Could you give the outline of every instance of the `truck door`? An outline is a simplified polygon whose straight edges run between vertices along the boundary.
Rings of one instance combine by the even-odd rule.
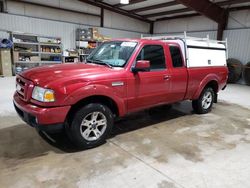
[[[184,59],[183,58],[180,48],[177,44],[170,44],[169,47],[170,55],[172,60],[171,69],[170,88],[169,99],[171,99],[171,102],[175,102],[183,100],[185,96],[187,87],[188,78],[188,74]]]
[[[168,71],[169,71],[166,66],[165,55],[164,50],[164,46],[156,44],[147,44],[141,48],[140,52],[136,58],[135,63],[139,60],[146,60],[150,61],[150,71],[145,72],[131,73],[128,80],[128,111],[138,110],[139,109],[144,108],[166,102],[168,91],[169,93],[170,82],[169,84]]]

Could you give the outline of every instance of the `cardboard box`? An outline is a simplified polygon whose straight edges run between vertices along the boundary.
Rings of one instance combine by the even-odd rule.
[[[12,67],[11,56],[10,49],[0,49],[0,75],[7,76],[12,76]]]
[[[80,47],[87,48],[88,46],[88,42],[86,41],[77,41],[76,44],[79,48]]]
[[[30,59],[30,61],[36,61],[34,62],[40,61],[40,57],[38,56],[31,56]]]
[[[13,53],[13,58],[14,62],[19,61],[19,52],[15,51]]]

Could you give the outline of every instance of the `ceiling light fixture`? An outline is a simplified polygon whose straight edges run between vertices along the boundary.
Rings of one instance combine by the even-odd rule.
[[[120,4],[129,4],[129,0],[120,0]]]

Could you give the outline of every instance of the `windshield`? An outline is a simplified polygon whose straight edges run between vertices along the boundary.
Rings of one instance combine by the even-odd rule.
[[[105,42],[94,51],[91,53],[87,59],[87,62],[99,64],[103,64],[112,67],[124,67],[131,56],[137,44],[137,42],[133,42],[115,41],[111,41],[109,42]]]

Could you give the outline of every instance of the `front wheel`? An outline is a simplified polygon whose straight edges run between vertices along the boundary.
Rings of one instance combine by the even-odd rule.
[[[102,104],[97,103],[93,103],[85,106],[79,109],[75,114],[72,123],[69,125],[67,125],[67,130],[66,130],[69,136],[69,137],[75,145],[81,148],[91,148],[95,147],[104,143],[106,139],[109,135],[112,129],[113,125],[113,115],[110,109],[104,105]]]
[[[195,112],[199,114],[204,114],[210,112],[214,102],[214,90],[210,87],[208,87],[204,89],[201,94],[199,98],[200,99],[194,100],[192,101],[192,105]]]

